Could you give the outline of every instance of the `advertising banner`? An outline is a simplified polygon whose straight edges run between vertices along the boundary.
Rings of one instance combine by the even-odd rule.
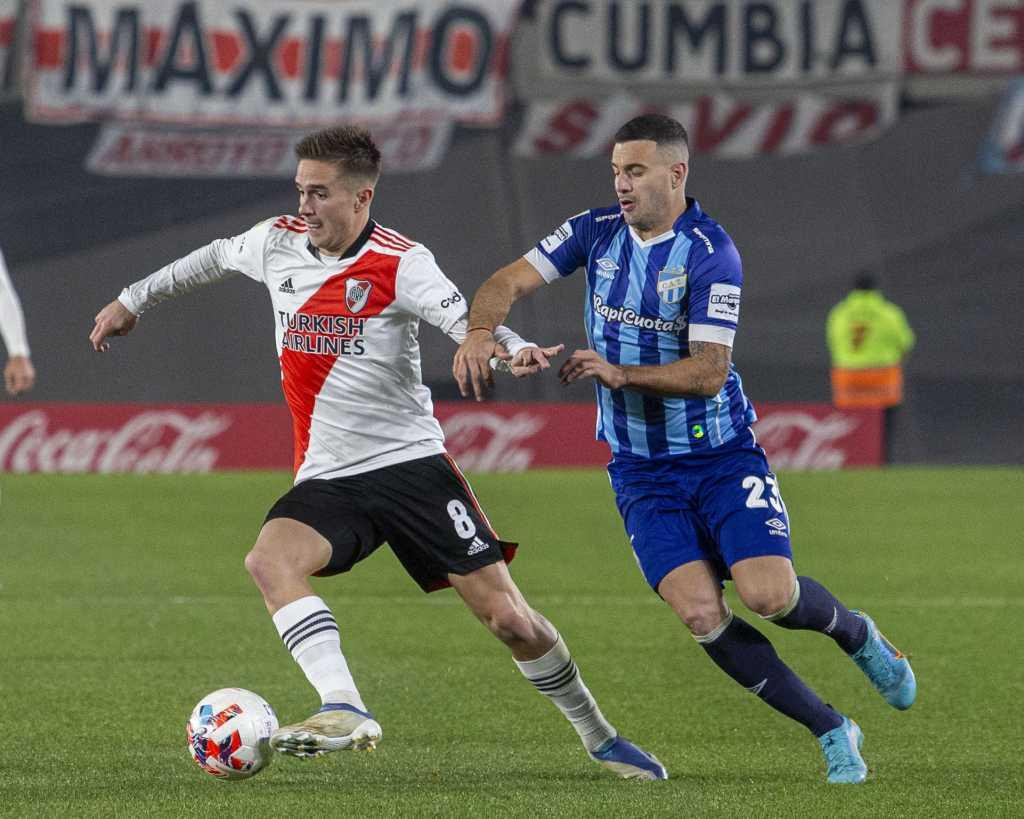
[[[641,3],[624,0],[577,2],[573,0],[539,0],[524,48],[536,55],[520,91],[523,95],[562,96],[578,92],[580,86],[609,85],[673,89],[677,96],[730,88],[772,88],[887,80],[902,72],[900,32],[903,4],[889,0],[818,0],[811,2],[772,0],[754,3],[731,0],[651,0]]]
[[[660,106],[638,100],[635,95],[620,95],[604,101],[581,98],[563,101],[538,101],[530,104],[514,149],[518,155],[534,157],[562,153],[577,157],[610,156],[614,132],[629,119],[645,113],[662,112],[680,121],[688,131],[691,149],[702,155],[733,158],[800,154],[820,148],[873,139],[893,124],[898,116],[898,89],[894,83],[882,83],[859,91],[834,94],[799,92],[754,103],[722,94],[702,96],[691,102]]]
[[[1024,73],[1024,8],[1020,0],[904,0],[904,68],[909,74],[1000,75]]]
[[[18,64],[16,47],[18,28],[18,19],[20,0],[0,0],[0,102],[15,96],[17,92],[16,81]]]
[[[292,460],[291,420],[286,406],[273,404],[196,404],[162,405],[132,404],[0,403],[0,472],[87,473],[180,473],[238,469],[290,469]],[[608,446],[594,440],[595,409],[591,404],[438,402],[434,410],[445,431],[448,450],[467,472],[515,472],[542,467],[603,467],[609,459]],[[758,407],[761,418],[754,431],[776,469],[831,469],[879,465],[883,461],[880,411],[839,411],[826,404],[766,404]]]
[[[505,0],[423,0],[414,4],[397,0],[245,0],[229,4],[206,0],[180,0],[159,3],[116,0],[35,0],[32,7],[35,36],[26,88],[28,116],[37,121],[79,121],[100,118],[212,126],[235,125],[278,126],[307,129],[351,119],[363,122],[385,122],[415,114],[492,124],[502,116],[507,38],[519,5]]]
[[[296,164],[293,146],[305,133],[300,131],[277,131],[254,129],[227,129],[209,130],[178,127],[109,123],[103,126],[86,160],[86,167],[94,173],[119,176],[214,177],[294,177]],[[374,126],[374,140],[381,151],[383,166],[388,173],[426,170],[436,166],[447,150],[453,129],[452,121],[430,122],[401,121],[393,124]]]

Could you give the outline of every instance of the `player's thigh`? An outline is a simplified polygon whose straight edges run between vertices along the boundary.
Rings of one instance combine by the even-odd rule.
[[[746,450],[723,457],[715,466],[713,477],[702,486],[700,497],[701,516],[715,543],[715,548],[729,570],[741,561],[766,556],[775,556],[791,561],[790,523],[777,478],[771,470],[762,452],[758,450]]]
[[[696,560],[684,564],[673,569],[662,579],[657,588],[659,594],[677,614],[695,635],[708,634],[724,621],[728,615],[728,610],[722,595],[722,583],[719,571],[710,560]]]
[[[285,517],[277,517],[269,520],[263,525],[247,561],[251,570],[267,570],[306,577],[320,570],[329,562],[331,555],[331,546],[328,540],[310,526],[300,521]]]
[[[349,477],[330,480],[312,480],[299,483],[277,501],[269,510],[257,544],[266,546],[268,552],[284,559],[301,559],[303,568],[316,564],[306,574],[329,576],[350,570],[355,564],[369,556],[383,541],[383,537],[365,510],[358,482]],[[260,544],[266,534],[268,540]]]
[[[685,500],[676,497],[634,493],[627,489],[620,492],[617,487],[617,502],[637,563],[651,588],[658,591],[663,580],[669,573],[681,566],[697,561],[717,562],[717,557],[710,548],[710,539],[697,514],[684,506]]]
[[[466,479],[448,455],[437,455],[398,464],[376,471],[373,476],[371,513],[393,551],[413,579],[427,592],[450,586],[449,575],[465,576],[485,566],[510,560],[516,550],[516,544],[501,540],[494,531]]]

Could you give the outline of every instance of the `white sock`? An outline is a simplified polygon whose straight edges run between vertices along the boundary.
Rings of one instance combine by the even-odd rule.
[[[359,694],[341,649],[340,634],[334,617],[322,599],[317,596],[306,596],[284,606],[271,617],[285,645],[321,698],[322,703],[347,702],[365,712],[366,708]]]
[[[521,672],[538,690],[552,701],[571,723],[588,751],[595,751],[617,736],[617,732],[604,717],[595,700],[583,682],[580,674],[560,634],[554,646],[542,657],[529,661],[515,661]]]

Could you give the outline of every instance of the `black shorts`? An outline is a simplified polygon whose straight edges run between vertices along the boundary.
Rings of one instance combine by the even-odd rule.
[[[286,518],[301,522],[316,530],[331,544],[332,554],[328,564],[315,575],[326,576],[347,572],[386,541],[411,577],[427,592],[449,586],[448,573],[461,575],[514,556],[518,544],[500,541],[486,518],[469,485],[449,455],[439,454],[355,475],[326,480],[314,479],[297,484],[271,507],[265,519]]]

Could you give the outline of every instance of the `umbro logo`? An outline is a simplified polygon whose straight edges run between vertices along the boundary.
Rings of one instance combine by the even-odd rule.
[[[615,271],[619,270],[619,266],[613,259],[606,257],[596,260],[596,275],[602,278],[611,279],[615,278]]]
[[[769,535],[785,536],[787,527],[786,523],[778,517],[765,521],[765,525],[769,528]]]
[[[486,551],[490,545],[483,541],[478,537],[474,537],[467,551],[467,556],[471,556]]]
[[[278,291],[284,293],[291,294],[295,294],[295,290],[293,286],[292,277],[289,277],[279,286]]]

